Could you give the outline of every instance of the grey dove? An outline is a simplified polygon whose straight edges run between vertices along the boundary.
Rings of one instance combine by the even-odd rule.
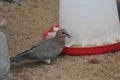
[[[2,0],[5,1],[12,2],[15,3],[20,1],[18,0]]]
[[[43,61],[45,61],[49,64],[51,64],[53,59],[57,57],[62,51],[64,47],[65,43],[65,38],[68,37],[70,38],[71,37],[65,29],[61,29],[56,32],[56,36],[53,38],[49,38],[40,42],[38,45],[36,45],[29,49],[24,51],[24,52],[21,53],[16,55],[15,57],[11,57],[10,59],[11,63],[16,62],[22,61],[28,59],[33,59]]]
[[[6,1],[12,3],[16,3],[19,7],[21,4],[19,0],[18,0],[0,0],[2,1]]]

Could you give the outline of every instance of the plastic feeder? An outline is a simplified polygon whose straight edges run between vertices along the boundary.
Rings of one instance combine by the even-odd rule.
[[[64,28],[71,34],[74,41],[74,44],[72,45],[82,45],[82,46],[77,48],[73,47],[64,47],[63,53],[69,54],[72,55],[81,55],[94,54],[98,54],[112,51],[119,50],[120,48],[120,28],[118,14],[116,0],[79,0],[60,0],[60,28]],[[59,25],[58,25],[48,28],[43,34],[43,38],[45,39],[47,35],[48,32],[52,32],[53,31],[53,27],[59,27]],[[88,46],[91,45],[93,46]]]

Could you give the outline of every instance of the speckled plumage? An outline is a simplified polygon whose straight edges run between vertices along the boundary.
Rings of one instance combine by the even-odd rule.
[[[46,60],[50,60],[55,58],[60,54],[64,47],[65,43],[65,37],[70,37],[69,33],[68,35],[67,32],[67,31],[63,29],[61,29],[57,31],[56,36],[57,37],[47,39],[42,41],[42,42],[37,45],[36,45],[29,49],[19,54],[14,57],[12,57],[10,58],[11,62],[18,62],[26,59],[30,59],[43,60],[41,61]]]

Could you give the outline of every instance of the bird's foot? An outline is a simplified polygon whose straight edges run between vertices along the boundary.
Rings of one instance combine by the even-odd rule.
[[[55,60],[51,60],[50,64],[53,65],[54,64],[58,64]]]

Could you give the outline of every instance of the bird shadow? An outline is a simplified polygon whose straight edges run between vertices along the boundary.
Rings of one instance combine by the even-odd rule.
[[[24,61],[26,62],[15,63],[11,64],[11,68],[9,69],[13,70],[17,70],[15,69],[19,70],[20,68],[20,70],[26,68],[33,68],[44,65],[48,65],[44,62],[42,61]]]

